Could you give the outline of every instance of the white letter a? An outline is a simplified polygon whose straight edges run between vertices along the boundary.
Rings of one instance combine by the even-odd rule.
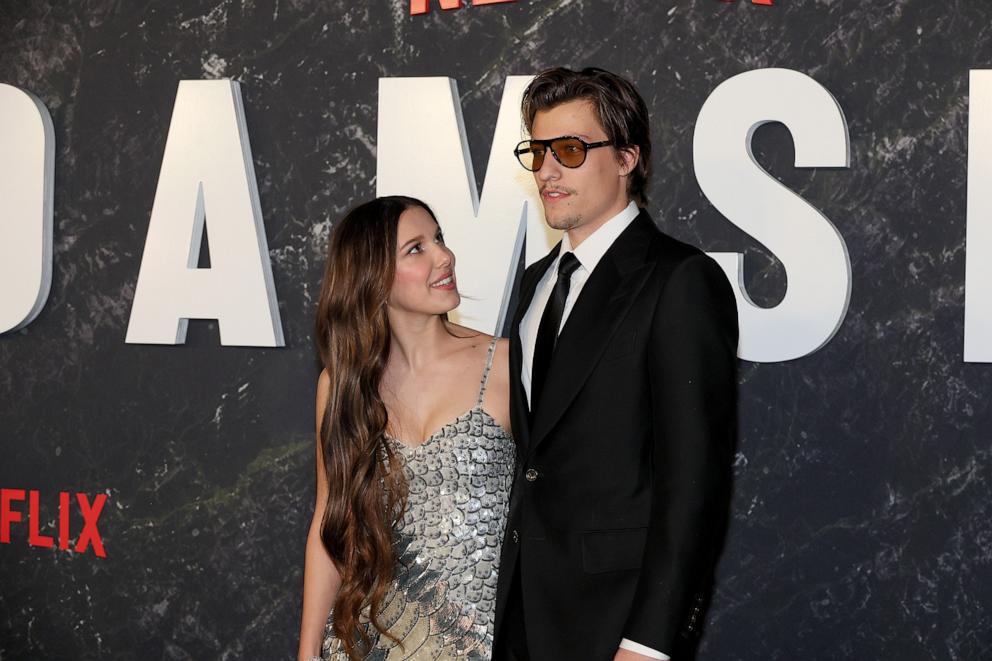
[[[233,80],[181,81],[178,89],[141,264],[126,339],[126,343],[175,344],[184,343],[188,318],[218,319],[221,345],[280,346],[284,343],[239,87]],[[196,268],[205,221],[209,224],[210,268]]]

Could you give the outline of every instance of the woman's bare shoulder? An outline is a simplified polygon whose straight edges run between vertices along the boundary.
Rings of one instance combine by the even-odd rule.
[[[509,352],[510,348],[510,339],[501,337],[497,339],[494,358],[494,362],[500,362],[504,364],[508,363]]]
[[[493,338],[493,336],[477,330],[451,322],[446,322],[446,327],[449,334],[454,342],[455,351],[459,353],[469,360],[478,353],[485,353],[488,349],[489,345]]]
[[[492,339],[492,336],[472,328],[449,321],[445,321],[445,326],[450,334],[460,339],[470,339],[478,341],[483,341],[487,342]]]

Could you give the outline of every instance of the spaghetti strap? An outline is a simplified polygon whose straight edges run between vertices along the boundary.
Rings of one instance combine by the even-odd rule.
[[[494,336],[489,346],[487,354],[485,368],[482,375],[479,393],[476,404],[476,408],[481,407],[484,399],[487,383],[493,360],[495,348],[498,340],[498,338]]]

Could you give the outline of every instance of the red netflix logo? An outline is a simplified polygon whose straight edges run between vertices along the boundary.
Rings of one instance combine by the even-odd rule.
[[[430,10],[430,5],[432,0],[410,0],[410,15],[427,14]],[[437,0],[439,5],[442,10],[460,9],[464,4],[463,0]],[[517,0],[472,0],[471,5],[476,6],[514,2]]]
[[[98,557],[105,558],[106,554],[97,525],[102,510],[107,500],[107,494],[97,494],[91,502],[86,493],[76,493],[75,498],[79,512],[83,520],[83,527],[73,548],[70,542],[70,530],[71,496],[70,492],[60,492],[58,503],[58,549],[82,553],[90,549]],[[14,509],[14,502],[24,502],[26,493],[24,489],[0,489],[0,543],[7,544],[11,543],[11,525],[15,523],[25,523],[23,509]],[[40,527],[41,523],[39,491],[32,490],[27,492],[28,507],[27,522],[29,531],[28,542],[32,547],[53,548],[55,541],[53,537],[41,534]]]
[[[410,15],[419,15],[429,13],[432,0],[410,0]],[[442,10],[449,10],[462,8],[464,5],[464,0],[436,0]],[[517,0],[472,0],[472,5],[476,6],[514,2]],[[773,6],[773,0],[751,0],[752,4],[769,6]],[[736,0],[720,0],[721,2],[730,3]]]

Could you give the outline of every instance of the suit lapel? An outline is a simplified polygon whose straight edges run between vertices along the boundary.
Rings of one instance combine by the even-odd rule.
[[[526,270],[521,283],[520,297],[511,323],[510,332],[511,339],[509,368],[511,377],[510,382],[511,413],[513,425],[513,434],[517,442],[521,455],[525,452],[529,442],[529,408],[526,394],[521,380],[522,368],[522,348],[519,326],[531,303],[542,276],[557,256],[560,245],[560,241],[547,255]]]
[[[606,347],[611,336],[625,316],[651,271],[651,263],[645,260],[650,244],[660,235],[650,218],[643,210],[607,251],[587,281],[573,307],[559,337],[539,406],[536,410],[525,451],[528,457],[557,423],[588,378]]]

